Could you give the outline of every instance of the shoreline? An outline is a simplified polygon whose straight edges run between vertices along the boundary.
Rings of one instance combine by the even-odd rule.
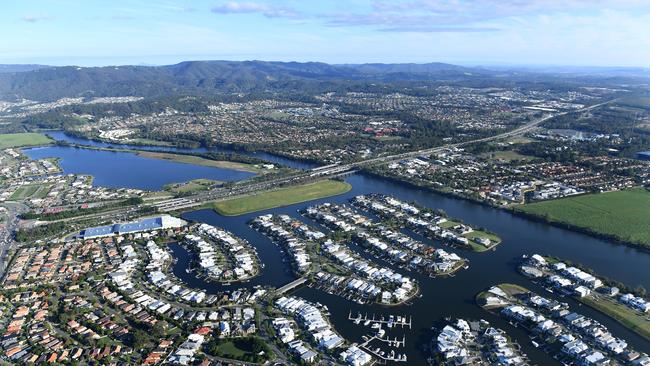
[[[491,208],[504,211],[518,217],[564,229],[583,234],[599,239],[605,240],[617,245],[625,246],[647,252],[650,252],[650,245],[627,241],[612,234],[601,233],[585,227],[578,226],[563,222],[546,219],[544,217],[521,211],[512,206],[496,206],[484,201],[479,200],[464,196],[454,194],[449,192],[438,190],[432,187],[420,186],[415,183],[390,176],[384,176],[378,173],[371,171],[363,170],[361,174],[367,174],[375,178],[385,179],[392,182],[406,185],[412,188],[435,193],[448,197],[467,201]]]

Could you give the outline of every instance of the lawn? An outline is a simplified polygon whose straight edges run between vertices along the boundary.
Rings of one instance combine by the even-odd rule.
[[[50,138],[43,134],[37,133],[17,133],[13,134],[0,134],[0,149],[31,146],[35,146],[48,144],[52,142]]]
[[[255,173],[258,173],[262,170],[251,164],[227,161],[213,160],[191,155],[164,153],[143,151],[138,153],[139,156],[151,158],[167,160],[177,162],[212,167],[236,170]]]
[[[561,223],[580,228],[590,232],[616,238],[622,241],[643,245],[650,246],[650,192],[642,188],[635,188],[622,191],[585,195],[523,205],[514,209],[548,220],[552,222]]]
[[[479,230],[475,230],[467,234],[462,235],[469,240],[469,244],[472,250],[478,252],[484,252],[495,247],[497,245],[501,243],[501,238],[493,234],[483,231]],[[441,223],[439,226],[446,229],[450,229],[455,226],[462,223],[448,219],[448,221]],[[476,238],[487,238],[491,240],[492,244],[488,247],[478,243],[474,240],[472,240]]]
[[[234,216],[272,208],[275,208],[312,200],[336,195],[344,193],[351,189],[351,185],[345,182],[330,180],[324,180],[318,182],[285,188],[218,202],[213,204],[215,210],[222,215],[229,216]]]

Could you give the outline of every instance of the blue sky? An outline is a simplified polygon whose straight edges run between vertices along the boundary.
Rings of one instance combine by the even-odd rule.
[[[0,18],[0,63],[37,63],[59,65],[169,64],[185,60],[221,59],[240,60],[320,61],[331,63],[396,62],[447,62],[472,65],[523,65],[650,66],[650,1],[646,0],[391,0],[308,0],[244,1],[196,0],[24,0],[3,2]]]

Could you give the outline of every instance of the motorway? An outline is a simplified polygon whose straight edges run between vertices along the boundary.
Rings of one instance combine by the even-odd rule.
[[[360,168],[396,161],[408,158],[440,152],[447,149],[457,148],[475,143],[492,141],[522,135],[537,127],[541,124],[553,118],[571,113],[588,111],[617,100],[615,99],[576,110],[546,115],[510,131],[488,137],[403,153],[377,157],[341,165],[331,165],[293,173],[285,176],[258,182],[243,181],[236,183],[230,187],[217,188],[181,198],[169,199],[147,205],[127,206],[109,211],[66,219],[62,221],[92,218],[103,219],[110,219],[114,221],[119,218],[125,218],[129,215],[137,213],[140,208],[147,206],[156,207],[160,212],[164,212],[184,210],[200,206],[208,202],[243,196],[262,191],[271,190],[283,186],[302,183],[311,180],[331,177]]]

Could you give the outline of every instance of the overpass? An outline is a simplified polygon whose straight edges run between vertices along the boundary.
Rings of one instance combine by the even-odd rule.
[[[206,202],[229,198],[277,188],[285,185],[298,184],[314,179],[329,178],[347,174],[360,168],[434,153],[475,143],[491,141],[520,135],[533,129],[550,119],[570,113],[587,111],[615,101],[615,99],[580,109],[554,114],[550,114],[507,132],[483,138],[414,151],[372,158],[346,164],[332,164],[304,171],[297,172],[281,177],[259,182],[239,182],[228,188],[221,187],[180,198],[166,200],[152,205],[163,211],[186,209],[198,206]],[[133,212],[134,208],[125,207],[111,212],[116,214]],[[74,218],[77,219],[82,218],[82,215]]]

